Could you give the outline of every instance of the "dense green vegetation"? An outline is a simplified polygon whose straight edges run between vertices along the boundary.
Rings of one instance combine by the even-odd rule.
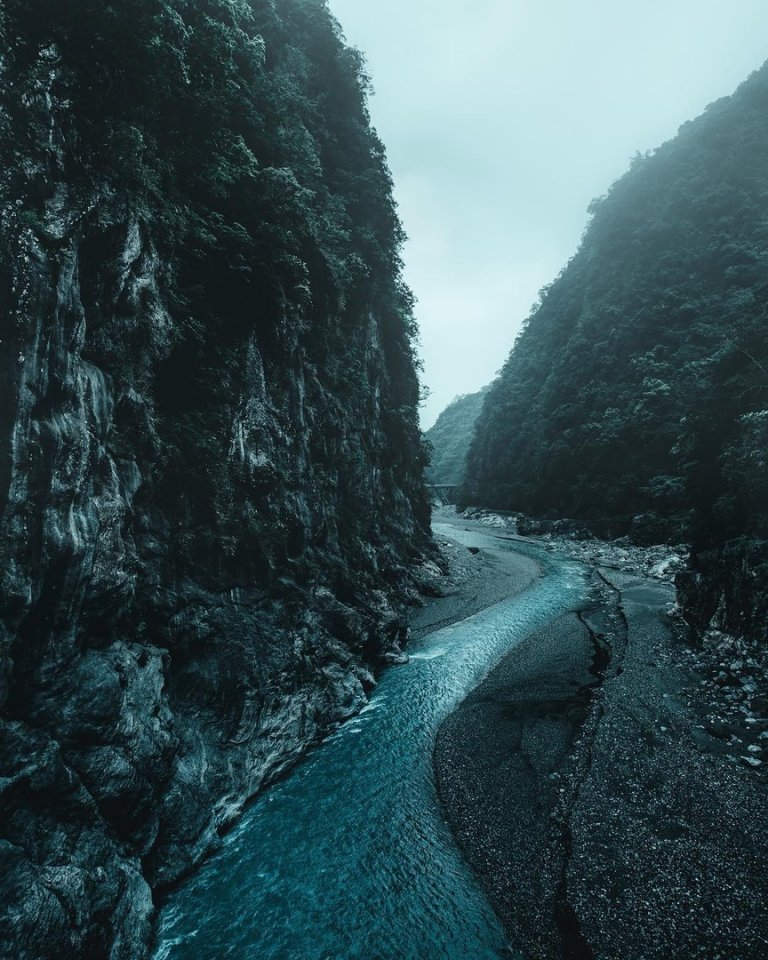
[[[361,464],[368,458],[383,459],[384,480],[408,489],[420,505],[418,476],[423,459],[417,421],[418,385],[414,361],[412,296],[401,280],[400,246],[403,240],[382,144],[371,126],[366,99],[368,80],[360,54],[347,46],[325,0],[121,0],[120,4],[93,0],[10,0],[3,5],[3,68],[8,94],[0,122],[0,148],[5,159],[1,197],[10,222],[5,239],[30,226],[50,250],[62,239],[50,230],[50,212],[58,201],[69,220],[62,232],[82,223],[80,282],[84,297],[96,307],[88,322],[86,353],[100,367],[119,371],[123,383],[158,377],[157,413],[166,430],[168,502],[176,503],[179,484],[202,506],[211,504],[227,513],[237,494],[226,475],[230,426],[250,337],[273,380],[296,366],[299,348],[312,360],[306,374],[321,385],[341,412],[366,402],[360,423],[375,415],[367,404],[376,357],[362,359],[372,323],[387,366],[377,401],[383,433],[345,439],[345,456]],[[151,242],[161,259],[161,295],[172,316],[128,327],[119,338],[97,309],[111,295],[97,275],[105,253],[115,247],[116,222],[138,221],[141,243]],[[334,464],[351,483],[340,499],[357,521],[374,506],[355,502],[360,486],[341,462]],[[231,530],[233,541],[249,530],[263,544],[265,519],[244,508]],[[326,457],[327,437],[315,434],[316,458]],[[269,483],[256,492],[264,505]]]
[[[732,533],[750,519],[762,523],[761,499],[737,494],[743,470],[763,467],[746,450],[759,447],[760,411],[766,403],[765,335],[768,247],[768,68],[762,69],[728,99],[720,100],[652,155],[635,159],[630,171],[592,209],[592,218],[579,251],[541,298],[490,393],[473,446],[467,496],[498,506],[613,521],[619,529],[638,513],[651,512],[676,523],[678,530],[705,530]]]
[[[430,483],[459,485],[463,480],[466,467],[466,457],[473,434],[474,428],[481,411],[488,387],[484,387],[480,392],[458,396],[442,412],[433,426],[424,434],[431,447],[431,461],[426,474]]]
[[[768,435],[768,342],[766,337],[768,276],[768,64],[746,81],[733,96],[712,104],[700,118],[683,126],[677,137],[650,155],[636,157],[629,172],[595,203],[580,249],[553,284],[544,291],[488,397],[472,444],[465,493],[466,501],[538,514],[579,517],[603,532],[634,532],[640,539],[692,538],[696,551],[727,549],[764,558],[768,529],[766,446]]]
[[[708,391],[697,408],[690,412],[682,425],[679,449],[686,481],[686,494],[692,507],[691,535],[694,543],[690,571],[679,583],[689,620],[701,630],[710,625],[768,641],[768,341],[764,312],[757,305],[741,331],[721,351],[709,374]]]

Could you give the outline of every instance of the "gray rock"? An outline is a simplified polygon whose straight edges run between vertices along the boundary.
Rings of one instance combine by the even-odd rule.
[[[151,931],[152,890],[172,884],[201,861],[245,803],[336,724],[361,709],[381,661],[399,657],[408,628],[402,596],[413,588],[407,565],[431,554],[416,408],[418,389],[405,322],[373,286],[394,290],[396,274],[362,250],[358,268],[372,278],[367,294],[334,274],[314,234],[294,238],[307,284],[302,295],[257,279],[248,287],[247,306],[214,290],[180,237],[162,225],[170,206],[81,168],[79,118],[66,94],[74,66],[55,45],[38,45],[34,34],[7,46],[35,53],[0,61],[0,126],[5,162],[0,177],[0,942],[18,960],[133,960],[145,954]],[[185,301],[202,285],[196,311]]]

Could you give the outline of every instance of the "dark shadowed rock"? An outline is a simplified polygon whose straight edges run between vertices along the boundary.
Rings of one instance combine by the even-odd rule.
[[[399,278],[400,231],[381,145],[369,126],[361,64],[322,5],[259,2],[194,5],[168,0],[113,5],[12,2],[4,7],[0,77],[0,843],[0,943],[18,960],[143,957],[150,937],[152,890],[172,884],[201,861],[249,798],[331,728],[363,706],[378,663],[398,654],[407,629],[402,600],[411,589],[407,569],[429,546],[409,296]]]

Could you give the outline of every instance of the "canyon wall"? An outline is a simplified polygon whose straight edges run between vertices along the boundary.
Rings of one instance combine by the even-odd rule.
[[[192,870],[251,796],[334,724],[359,709],[382,661],[397,655],[407,630],[403,607],[413,589],[407,568],[429,548],[411,298],[400,277],[401,232],[382,146],[369,123],[363,65],[320,0],[239,0],[33,3],[5,4],[0,109],[0,340],[0,939],[18,960],[144,957],[151,938],[152,894]]]

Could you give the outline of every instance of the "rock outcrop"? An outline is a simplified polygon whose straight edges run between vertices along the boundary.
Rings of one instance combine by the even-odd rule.
[[[747,638],[762,644],[768,642],[768,543],[764,540],[740,538],[712,548],[694,552],[687,570],[678,574],[676,581],[681,604],[685,611],[687,620],[699,637],[711,630]]]
[[[407,565],[429,545],[409,296],[399,280],[399,230],[381,146],[368,122],[361,65],[322,3],[215,1],[194,5],[167,0],[118,5],[8,2],[2,21],[0,247],[0,940],[17,960],[143,957],[151,940],[152,891],[174,882],[201,861],[249,798],[334,724],[360,708],[381,658],[397,650],[406,633]]]

